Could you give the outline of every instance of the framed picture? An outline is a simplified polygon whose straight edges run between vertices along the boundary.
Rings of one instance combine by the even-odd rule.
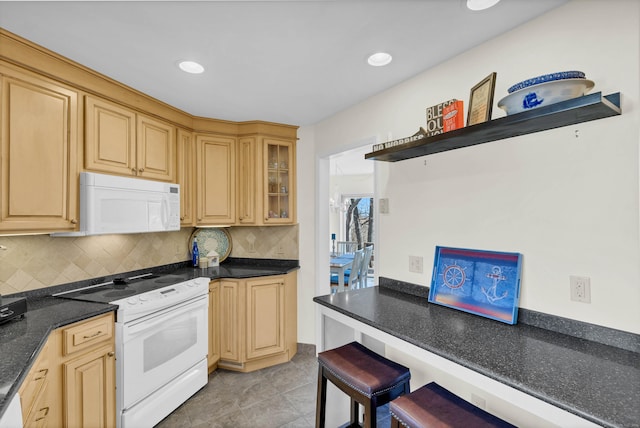
[[[516,324],[520,288],[521,254],[516,253],[444,247],[436,246],[434,266],[428,301],[432,303],[438,304],[510,324]]]
[[[488,121],[491,117],[495,88],[495,84],[497,73],[493,72],[471,89],[469,103],[467,119],[467,126]]]

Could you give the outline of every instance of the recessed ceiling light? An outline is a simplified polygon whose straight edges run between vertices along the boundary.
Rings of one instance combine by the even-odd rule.
[[[392,56],[389,54],[384,52],[380,52],[374,54],[370,56],[369,57],[367,61],[372,66],[384,66],[388,64],[392,61]]]
[[[178,65],[180,69],[188,73],[197,74],[203,73],[204,71],[204,67],[198,63],[193,61],[181,61]]]
[[[497,4],[500,0],[467,0],[467,6],[470,10],[477,11],[487,9]]]
[[[470,10],[477,11],[487,9],[497,4],[500,0],[467,0],[467,6]]]

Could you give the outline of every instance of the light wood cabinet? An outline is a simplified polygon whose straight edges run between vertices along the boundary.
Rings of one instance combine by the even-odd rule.
[[[257,135],[240,138],[238,142],[238,171],[237,178],[238,216],[237,223],[243,225],[265,225],[294,224],[296,220],[296,188],[295,141],[272,138]]]
[[[114,318],[113,313],[109,313],[73,324],[55,331],[58,342],[59,355],[58,356],[61,367],[61,387],[63,426],[74,427],[115,427],[115,355]]]
[[[175,182],[176,174],[176,132],[174,127],[167,123],[133,111],[117,104],[91,96],[85,96],[85,166],[87,170],[165,181]]]
[[[243,280],[220,280],[220,300],[219,304],[220,312],[220,357],[219,366],[225,361],[226,365],[239,366],[243,363],[244,345],[242,339],[245,334],[245,327],[244,318],[245,306],[244,301],[245,289]]]
[[[53,81],[17,71],[0,65],[1,132],[0,137],[0,232],[69,231],[76,229],[78,222],[78,119],[77,92]]]
[[[264,199],[263,212],[265,224],[290,224],[295,223],[296,213],[296,200],[295,143],[288,141],[269,138],[265,138],[263,144],[264,162],[266,166],[265,179],[263,183],[263,191]]]
[[[209,298],[208,331],[209,335],[208,340],[208,371],[211,372],[217,368],[217,364],[220,358],[220,313],[219,309],[220,303],[220,280],[211,281],[209,285]]]
[[[112,345],[106,345],[92,350],[63,364],[64,382],[64,404],[65,426],[72,427],[102,427],[106,428],[115,426],[115,365],[114,350]]]
[[[282,352],[285,350],[285,293],[284,276],[246,280],[247,329],[246,340],[246,355],[248,360]]]
[[[25,427],[102,427],[107,428],[115,426],[115,362],[114,317],[112,312],[54,330],[48,338],[33,366],[19,390]]]
[[[196,226],[221,225],[230,225],[236,222],[235,208],[236,201],[235,150],[235,138],[223,136],[197,134],[196,139],[196,167]]]
[[[52,415],[52,405],[50,396],[48,393],[50,389],[49,385],[53,373],[50,361],[48,344],[45,344],[34,364],[32,368],[27,375],[19,390],[22,412],[23,423],[25,427],[43,427],[49,425]]]
[[[196,156],[195,139],[192,133],[182,129],[178,129],[177,134],[177,182],[180,186],[180,218],[181,226],[187,227],[195,225],[195,196]]]
[[[238,224],[243,225],[251,225],[259,223],[260,214],[262,203],[262,199],[258,192],[262,187],[262,152],[258,150],[258,144],[256,137],[245,137],[239,139],[237,147],[238,162],[237,177]]]
[[[218,366],[226,369],[247,372],[289,361],[297,351],[297,294],[296,271],[285,275],[281,275],[235,280],[222,280],[220,284],[220,334],[221,350]]]

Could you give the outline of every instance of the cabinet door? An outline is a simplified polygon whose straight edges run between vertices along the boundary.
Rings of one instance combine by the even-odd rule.
[[[296,189],[295,172],[295,144],[289,141],[270,139],[265,138],[263,148],[266,176],[263,187],[264,189],[264,218],[265,224],[291,224],[295,222],[295,193]]]
[[[78,118],[77,93],[51,81],[34,77],[11,70],[0,69],[1,86],[0,93],[1,102],[0,169],[0,231],[70,231],[76,228],[78,216],[78,153],[77,136]]]
[[[177,136],[177,182],[180,186],[180,216],[181,226],[186,227],[193,226],[195,223],[194,219],[195,201],[195,177],[196,173],[195,154],[195,141],[192,133],[184,130],[178,129]]]
[[[209,326],[208,355],[208,364],[210,372],[220,359],[220,312],[219,308],[220,296],[220,281],[212,281],[209,286],[209,314],[208,318]]]
[[[229,361],[240,363],[244,362],[243,353],[244,323],[245,289],[243,281],[222,280],[220,283],[220,358]]]
[[[136,156],[136,117],[134,112],[123,107],[88,95],[85,100],[85,169],[92,171],[112,173],[122,175],[137,175]]]
[[[115,426],[115,362],[113,345],[107,345],[91,351],[77,358],[63,364],[64,394],[65,426],[74,427],[103,427],[107,428]]]
[[[247,360],[284,352],[285,348],[285,326],[284,322],[285,314],[285,296],[284,279],[281,275],[246,281],[247,315]]]
[[[196,139],[197,147],[197,214],[196,225],[230,225],[235,223],[235,138],[220,136],[198,135]]]
[[[258,197],[257,191],[262,188],[258,186],[257,180],[261,173],[258,169],[261,163],[257,157],[258,153],[256,139],[255,137],[241,138],[238,142],[238,162],[237,185],[238,213],[238,224],[256,224],[258,211],[256,204],[262,200]]]
[[[167,123],[159,121],[143,115],[137,115],[137,155],[136,159],[137,171],[137,175],[144,178],[174,182],[176,175],[176,147],[175,128]]]

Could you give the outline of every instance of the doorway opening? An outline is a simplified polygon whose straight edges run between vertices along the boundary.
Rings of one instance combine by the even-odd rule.
[[[329,159],[330,168],[329,181],[329,226],[331,238],[329,242],[330,253],[332,257],[353,254],[358,250],[364,250],[370,247],[370,257],[360,271],[363,278],[360,282],[361,286],[371,286],[374,282],[374,266],[373,247],[375,239],[376,222],[374,204],[374,162],[365,160],[364,155],[370,151],[371,145],[366,146],[332,155]],[[342,271],[333,267],[332,261],[332,272],[334,276]]]

